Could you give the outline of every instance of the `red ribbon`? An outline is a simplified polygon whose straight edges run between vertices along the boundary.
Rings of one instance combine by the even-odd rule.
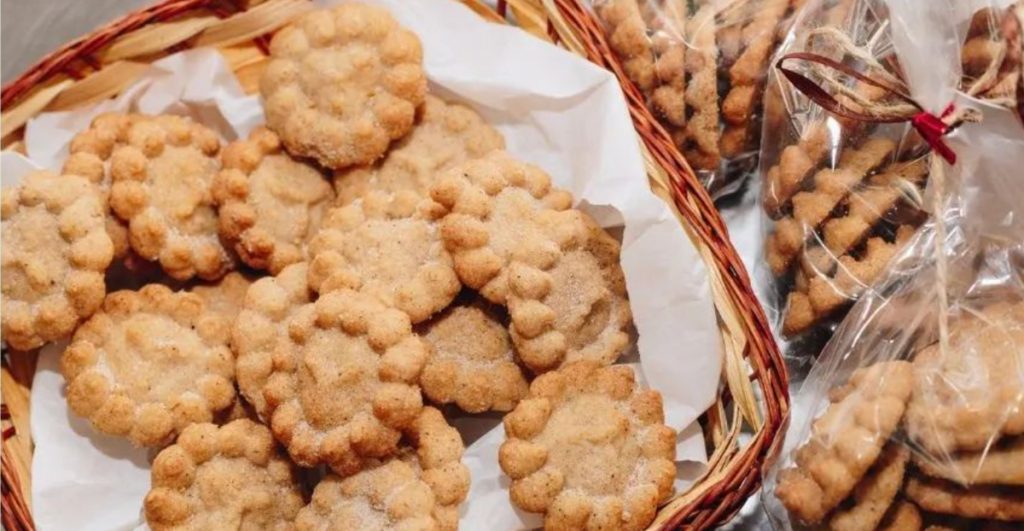
[[[945,142],[944,137],[953,128],[943,120],[953,112],[954,108],[951,103],[939,117],[929,112],[899,88],[863,74],[849,66],[821,55],[805,52],[794,52],[783,56],[776,62],[776,67],[794,87],[810,99],[833,114],[858,121],[877,123],[895,123],[909,121],[931,148],[951,165],[956,163],[956,154]],[[894,114],[886,116],[865,113],[851,108],[842,103],[822,87],[801,73],[783,66],[786,60],[804,60],[822,65],[840,72],[866,84],[883,89],[891,95],[915,108],[917,112],[913,114]]]

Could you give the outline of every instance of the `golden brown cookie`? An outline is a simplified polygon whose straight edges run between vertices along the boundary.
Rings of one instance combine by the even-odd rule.
[[[240,140],[227,145],[221,155],[223,168],[214,178],[212,188],[213,199],[219,207],[219,228],[221,236],[229,243],[247,265],[276,274],[288,265],[304,260],[308,243],[317,232],[324,214],[334,198],[332,187],[318,169],[281,151],[279,137],[263,127],[254,130],[247,140]]]
[[[853,490],[848,506],[841,506],[830,516],[828,526],[831,531],[855,531],[876,529],[886,515],[887,511],[893,504],[903,482],[906,466],[910,456],[910,450],[898,442],[890,442],[882,451],[877,461]]]
[[[99,432],[127,437],[137,446],[158,447],[168,444],[186,427],[194,423],[211,422],[215,414],[231,406],[235,396],[233,355],[228,347],[229,325],[223,317],[206,309],[200,296],[184,292],[173,292],[163,285],[151,284],[138,291],[119,291],[106,296],[102,309],[79,327],[61,359],[61,371],[66,379],[68,404],[75,413],[90,420]]]
[[[1021,376],[1021,369],[1024,365],[1024,302],[993,304],[977,312],[965,312],[965,316],[951,321],[949,347],[945,354],[934,344],[917,353],[914,362],[915,391],[907,409],[906,430],[911,439],[931,455],[944,456],[957,451],[980,451],[1004,436],[1024,435],[1024,380]]]
[[[962,485],[985,484],[1019,485],[1024,487],[1024,436],[997,444],[978,452],[962,452],[947,456],[931,456],[915,452],[914,463],[920,472],[932,477],[950,480]]]
[[[400,26],[385,9],[358,3],[347,3],[330,8],[312,11],[276,33],[270,45],[271,58],[259,83],[268,127],[280,136],[289,152],[295,155],[314,158],[326,167],[336,169],[358,164],[369,164],[383,155],[391,142],[405,135],[413,126],[416,107],[422,103],[427,89],[426,78],[422,68],[422,48],[416,35]]]
[[[453,305],[424,325],[420,334],[431,349],[419,383],[425,395],[434,402],[441,404],[455,403],[462,410],[471,413],[478,413],[490,410],[499,411],[510,411],[528,391],[528,384],[521,369],[516,363],[512,344],[508,332],[498,316],[495,308],[477,297]]]
[[[399,310],[388,308],[372,297],[349,290],[338,290],[323,295],[314,303],[300,309],[287,325],[288,336],[295,346],[294,353],[276,352],[272,372],[263,391],[274,434],[287,448],[294,461],[306,467],[325,463],[340,475],[350,475],[360,470],[367,458],[384,458],[397,453],[400,430],[411,427],[424,407],[417,382],[426,360],[427,350],[421,339],[412,332],[408,316]]]
[[[414,323],[422,322],[448,305],[462,288],[453,268],[452,259],[441,240],[440,228],[435,220],[440,216],[438,205],[407,190],[393,195],[373,191],[353,203],[333,210],[328,215],[321,230],[311,243],[309,251],[312,258],[309,269],[310,285],[320,293],[340,288],[353,289],[374,297],[408,314]]]
[[[719,147],[720,134],[719,123],[720,116],[717,88],[717,59],[718,51],[715,39],[715,6],[709,3],[700,7],[688,21],[686,30],[687,41],[692,47],[686,55],[686,66],[689,79],[685,93],[686,107],[692,113],[686,123],[685,134],[677,138],[677,143],[689,163],[698,171],[718,171],[721,158]]]
[[[209,284],[199,284],[192,287],[188,290],[202,298],[207,309],[221,315],[227,319],[229,323],[233,323],[238,314],[242,310],[247,292],[254,279],[245,274],[232,271],[216,282]]]
[[[182,432],[175,444],[162,450],[152,463],[152,487],[143,501],[147,524],[155,531],[172,530],[252,529],[285,531],[293,528],[292,522],[304,503],[302,490],[292,464],[281,455],[268,428],[249,420],[240,419],[219,427],[208,423],[191,425]]]
[[[89,127],[74,136],[69,147],[69,153],[62,170],[64,174],[84,176],[96,185],[104,199],[106,213],[105,226],[114,246],[114,257],[118,259],[126,257],[130,249],[127,225],[110,211],[109,196],[112,181],[109,170],[109,161],[116,145],[120,142],[124,142],[126,133],[131,121],[130,115],[119,113],[104,113],[93,119]]]
[[[983,485],[977,485],[967,488],[948,481],[911,475],[908,480],[905,489],[906,496],[924,510],[936,513],[961,516],[971,518],[1005,521],[1024,522],[1024,492],[1018,487]]]
[[[518,258],[539,266],[550,265],[560,256],[562,243],[578,231],[576,215],[566,211],[571,206],[572,198],[568,192],[552,186],[550,177],[539,168],[516,161],[504,151],[495,151],[483,158],[465,163],[449,171],[431,190],[431,197],[449,211],[442,222],[441,233],[446,247],[451,251],[457,274],[464,284],[477,290],[491,302],[505,304],[508,285],[507,275],[509,264]]]
[[[258,280],[247,290],[242,308],[238,314],[232,330],[232,347],[237,359],[236,365],[237,379],[240,392],[253,407],[260,418],[267,422],[271,418],[263,392],[273,372],[287,369],[294,360],[299,348],[289,334],[289,325],[300,312],[310,313],[313,295],[307,284],[307,266],[304,261],[287,267],[275,277],[265,277]]]
[[[554,263],[517,261],[509,267],[507,301],[511,318],[511,334],[523,363],[533,371],[541,372],[579,360],[591,360],[603,365],[611,365],[627,347],[629,339],[627,329],[631,323],[631,313],[626,291],[625,279],[619,263],[620,244],[602,229],[592,218],[578,211],[569,211],[579,219],[574,224],[579,230],[573,237],[564,241],[558,258]]]
[[[899,499],[891,506],[876,529],[876,531],[919,531],[923,525],[922,515],[916,506],[912,503],[902,499]]]
[[[15,349],[30,350],[69,335],[81,320],[93,314],[101,304],[105,293],[104,272],[112,260],[113,246],[104,228],[105,210],[101,197],[87,179],[41,171],[27,175],[20,187],[2,189],[2,313],[2,339]]]
[[[671,496],[675,474],[675,431],[665,425],[660,393],[637,388],[633,371],[627,366],[600,367],[597,363],[583,361],[566,366],[538,377],[531,385],[530,393],[503,421],[508,438],[499,449],[499,465],[512,479],[510,494],[513,505],[528,512],[545,513],[545,529],[610,529],[633,530],[645,529],[655,517],[657,506]]]
[[[371,463],[367,468],[348,478],[329,475],[317,485],[310,504],[301,510],[295,523],[299,531],[311,531],[327,529],[352,529],[369,530],[378,529],[455,531],[458,527],[458,508],[468,493],[470,479],[468,469],[461,462],[463,443],[457,430],[449,426],[438,410],[427,406],[407,434],[411,448],[405,448],[396,456],[381,462]]]
[[[628,78],[635,83],[642,92],[646,92],[654,88],[657,82],[652,43],[637,0],[608,0],[597,5],[596,13],[605,25],[605,31],[612,49],[622,62],[624,70]]]
[[[796,450],[794,466],[785,469],[780,473],[774,493],[794,518],[803,524],[812,525],[819,522],[848,496],[878,459],[886,442],[899,424],[911,392],[912,380],[911,363],[903,361],[881,362],[856,370],[845,385],[832,390],[828,407],[813,423],[810,439]]]
[[[393,145],[382,160],[374,165],[354,168],[335,172],[334,183],[340,205],[348,204],[372,190],[394,193],[401,191],[412,191],[426,198],[430,187],[442,173],[463,162],[481,157],[494,150],[503,149],[505,144],[503,135],[486,123],[474,110],[460,104],[448,103],[434,96],[427,95],[424,104],[419,108],[417,122],[411,132]]]
[[[110,200],[114,212],[129,224],[129,239],[132,249],[145,260],[159,261],[166,273],[177,280],[187,280],[195,276],[208,280],[219,278],[233,267],[234,259],[222,245],[218,236],[218,219],[210,191],[212,180],[220,166],[216,156],[220,148],[219,140],[213,131],[185,117],[168,115],[151,116],[131,115],[122,137],[118,138],[109,159],[109,170],[112,181]]]

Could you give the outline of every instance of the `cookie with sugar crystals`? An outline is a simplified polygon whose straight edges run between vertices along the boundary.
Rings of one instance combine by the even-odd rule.
[[[417,36],[401,26],[383,8],[357,3],[346,3],[331,8],[312,11],[277,32],[270,45],[271,58],[259,83],[268,127],[280,136],[289,152],[299,156],[314,158],[326,167],[336,169],[358,164],[368,164],[383,156],[391,142],[405,135],[413,126],[416,107],[423,102],[428,86],[422,66],[422,48]]]
[[[427,350],[421,339],[413,333],[408,316],[399,310],[387,307],[371,296],[344,289],[322,295],[317,301],[299,309],[286,326],[289,340],[295,344],[292,352],[275,352],[272,370],[263,391],[272,431],[287,448],[294,461],[303,466],[326,464],[339,475],[350,475],[361,470],[368,458],[384,458],[397,453],[400,432],[413,424],[423,408],[422,397],[416,384],[426,359]]]
[[[888,444],[883,450],[878,460],[853,490],[849,505],[836,510],[829,518],[829,529],[836,531],[857,531],[865,529],[876,529],[885,517],[888,510],[892,505],[903,483],[905,473],[911,450],[897,442]]]
[[[906,430],[909,437],[931,455],[944,456],[957,451],[981,451],[1003,436],[1024,435],[1024,380],[1021,376],[1024,357],[1024,302],[1005,302],[991,305],[951,321],[949,347],[944,354],[936,343],[918,352],[913,360],[915,389],[907,410]]]
[[[931,477],[945,479],[962,485],[983,484],[995,484],[1024,486],[1024,437],[1018,437],[999,442],[981,451],[973,452],[959,452],[949,456],[933,456],[917,452],[913,457],[914,464],[920,472]]]
[[[637,389],[633,370],[625,366],[600,367],[597,363],[582,361],[539,376],[531,385],[530,393],[504,420],[507,439],[499,449],[499,463],[503,471],[512,478],[510,493],[512,503],[522,510],[545,514],[545,529],[645,529],[655,517],[657,506],[668,499],[672,492],[675,475],[675,431],[665,425],[661,397],[657,391]]]
[[[151,488],[144,500],[144,511],[148,526],[154,530],[259,529],[284,531],[292,528],[292,522],[304,503],[302,488],[292,464],[281,454],[267,427],[242,418],[219,427],[210,423],[195,424],[185,429],[174,444],[162,450],[154,459],[151,474]]]
[[[191,287],[189,291],[201,297],[208,310],[221,314],[232,324],[244,305],[246,294],[254,279],[247,275],[234,270],[212,284],[201,284]]]
[[[486,299],[499,304],[505,304],[508,290],[508,267],[514,259],[526,260],[539,267],[549,266],[560,257],[562,243],[572,238],[578,229],[576,216],[567,211],[573,202],[570,193],[552,186],[550,177],[539,168],[516,160],[503,151],[495,151],[480,159],[467,162],[450,170],[431,189],[431,197],[448,211],[441,223],[441,234],[445,245],[452,254],[456,272],[464,284],[479,291]]]
[[[95,429],[103,433],[127,437],[136,446],[159,447],[168,444],[185,428],[194,423],[211,422],[215,414],[232,406],[235,397],[234,376],[234,358],[228,346],[229,325],[222,316],[207,309],[199,296],[184,292],[173,292],[163,285],[150,284],[137,291],[119,291],[108,295],[99,311],[77,329],[72,341],[61,357],[61,371],[67,383],[67,400],[72,411],[90,420]]]
[[[923,519],[921,514],[916,505],[903,499],[898,499],[893,504],[886,512],[875,531],[920,531],[923,526]]]
[[[114,246],[114,258],[121,259],[129,255],[128,226],[110,210],[109,197],[112,181],[109,162],[116,144],[125,142],[127,130],[132,120],[131,115],[113,112],[101,114],[92,120],[89,127],[75,135],[72,139],[69,148],[69,154],[62,169],[63,174],[83,176],[94,183],[104,199],[106,212],[105,226]]]
[[[818,524],[848,496],[878,459],[886,442],[899,425],[911,394],[913,381],[911,363],[904,361],[889,361],[878,363],[856,370],[846,384],[830,391],[828,408],[813,422],[810,438],[795,451],[795,464],[780,473],[774,494],[797,521],[807,525]]]
[[[223,246],[218,235],[218,218],[211,192],[212,179],[221,166],[217,157],[220,147],[219,139],[213,131],[185,117],[168,115],[149,116],[131,115],[121,137],[115,143],[110,155],[109,170],[112,181],[110,203],[117,216],[128,222],[130,247],[145,260],[158,261],[167,274],[177,280],[187,280],[197,276],[205,280],[215,280],[234,267],[234,258]]]
[[[462,288],[453,268],[452,258],[444,246],[436,219],[439,215],[438,205],[411,192],[405,191],[392,195],[374,191],[349,204],[331,211],[325,219],[321,230],[311,243],[309,251],[312,258],[309,269],[310,285],[322,294],[338,288],[349,288],[370,295],[408,314],[414,323],[422,322],[448,305]]]
[[[417,122],[411,132],[393,145],[382,160],[372,166],[363,166],[335,172],[334,182],[339,204],[347,204],[373,190],[391,193],[407,190],[425,196],[438,176],[458,164],[481,157],[494,150],[503,149],[505,144],[503,136],[470,108],[456,103],[450,103],[428,94],[424,103],[419,109]]]
[[[619,263],[620,244],[602,229],[592,218],[578,211],[569,211],[578,218],[574,225],[579,228],[574,237],[564,240],[558,258],[552,263],[532,263],[526,260],[513,262],[509,268],[507,301],[511,318],[511,335],[523,363],[537,373],[579,360],[591,360],[603,365],[611,365],[627,347],[629,339],[627,329],[631,323],[631,312],[627,296],[624,276]]]
[[[266,422],[270,419],[264,392],[267,382],[275,371],[284,370],[293,363],[298,347],[289,334],[289,324],[302,312],[310,313],[313,294],[307,283],[307,263],[301,262],[285,267],[276,277],[265,277],[254,282],[245,294],[242,307],[235,320],[232,330],[232,347],[235,353],[237,378],[240,392],[253,407],[259,417]]]
[[[1017,522],[1024,522],[1024,494],[1019,487],[996,485],[977,485],[966,488],[949,481],[911,475],[908,480],[905,489],[906,496],[924,510],[934,513],[980,519]]]
[[[81,320],[88,317],[99,308],[106,292],[104,273],[112,259],[113,245],[104,228],[105,210],[103,200],[86,179],[40,171],[27,175],[20,187],[3,189],[2,194],[2,302],[2,339],[15,349],[29,350],[70,335]]]
[[[521,369],[516,363],[513,347],[509,334],[494,308],[478,297],[454,304],[423,326],[421,335],[430,348],[430,354],[420,379],[424,394],[433,401],[440,404],[454,403],[462,410],[471,413],[478,413],[490,410],[499,411],[510,411],[528,391],[528,384]]]
[[[247,265],[276,274],[286,266],[306,259],[306,246],[319,229],[323,217],[334,198],[333,189],[320,170],[283,152],[278,136],[263,127],[253,130],[248,139],[231,142],[221,153],[223,169],[215,176],[212,186],[213,197],[219,208],[219,228],[221,236],[229,243]]]
[[[301,510],[296,520],[296,526],[301,531],[328,529],[418,529],[444,531],[455,531],[458,527],[458,507],[468,494],[470,480],[468,468],[460,462],[464,448],[459,432],[448,424],[438,410],[427,406],[407,434],[407,446],[397,456],[370,465],[355,475],[343,479],[335,475],[329,475],[317,485],[310,504]]]

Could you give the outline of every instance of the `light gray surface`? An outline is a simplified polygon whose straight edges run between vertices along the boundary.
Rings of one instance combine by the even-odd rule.
[[[74,39],[132,10],[152,4],[154,0],[0,0],[0,66],[2,70],[2,80],[5,85],[49,52]],[[736,519],[723,528],[732,531],[770,531],[770,526],[765,522],[755,496]],[[741,224],[730,215],[730,225]],[[737,236],[746,231],[736,226]]]
[[[2,67],[2,80],[5,85],[49,52],[131,10],[151,4],[153,0],[0,0],[0,23],[2,30],[0,37],[0,51]]]

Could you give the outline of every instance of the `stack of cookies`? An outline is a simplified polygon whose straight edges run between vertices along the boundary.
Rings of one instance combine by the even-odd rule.
[[[779,41],[785,34],[789,19],[803,2],[795,0],[742,0],[729,2],[709,1],[601,0],[594,2],[595,13],[603,23],[609,45],[621,62],[626,75],[647,99],[648,106],[707,187],[714,193],[727,193],[736,188],[745,174],[755,169],[761,129],[761,101],[770,60]]]
[[[144,513],[152,529],[455,529],[471,480],[462,459],[464,441],[445,416],[505,411],[506,442],[494,462],[511,476],[510,500],[522,510],[546,514],[546,526],[558,529],[643,529],[672,494],[676,432],[665,425],[660,393],[639,388],[631,368],[613,365],[630,343],[632,320],[617,243],[541,170],[504,152],[504,137],[471,109],[428,94],[419,39],[380,8],[350,3],[307,14],[275,35],[260,87],[267,125],[224,147],[210,129],[185,117],[103,114],[75,137],[62,175],[39,172],[3,194],[3,340],[22,351],[71,336],[61,360],[70,408],[100,431],[157,451]],[[303,469],[320,470],[312,494]],[[136,286],[108,293],[107,286]]]
[[[798,132],[782,141],[782,145],[765,147],[762,204],[772,224],[765,243],[765,259],[784,299],[781,331],[788,339],[843,318],[844,311],[872,285],[926,217],[921,203],[928,176],[927,148],[914,133],[823,114],[820,108],[803,109],[799,102],[786,102],[773,90],[765,100],[768,115],[791,113],[777,127],[781,132],[795,127]],[[993,102],[1015,106],[1021,77],[1020,18],[1024,3],[1004,10],[982,9],[974,14],[962,49],[963,78],[960,89]],[[852,27],[869,38],[872,28],[882,36],[889,26],[883,16],[866,9],[851,10],[841,6],[822,9],[821,26],[843,29]],[[886,92],[864,82],[853,82],[849,94],[838,95],[845,105],[856,109],[886,97]],[[812,34],[805,37],[807,51],[827,55],[834,52],[830,44],[817,41]],[[870,66],[868,74],[887,80],[893,76]],[[869,53],[870,42],[886,41],[876,35],[859,44]]]
[[[1024,527],[1024,380],[1024,301],[993,303],[951,321],[948,348],[933,344],[917,351],[910,360],[883,361],[855,370],[846,383],[830,390],[826,407],[812,423],[808,439],[791,454],[789,467],[779,472],[773,494],[789,513],[791,524],[840,530],[1017,529]]]

